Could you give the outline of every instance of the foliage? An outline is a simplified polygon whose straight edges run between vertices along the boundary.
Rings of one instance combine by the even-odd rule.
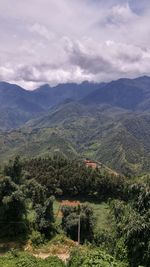
[[[127,253],[127,256],[131,266],[136,267],[139,265],[144,265],[142,266],[148,267],[150,263],[150,255],[149,251],[150,237],[150,215],[149,208],[147,205],[147,201],[149,202],[148,197],[145,203],[145,195],[143,192],[143,185],[142,190],[138,190],[138,193],[135,198],[133,198],[131,203],[126,203],[118,201],[113,201],[111,205],[112,205],[112,210],[114,215],[116,226],[116,237],[120,239],[120,241],[117,241],[116,252],[117,254],[121,252],[117,249],[121,246],[122,256]],[[146,192],[145,193],[149,191],[147,184]],[[133,187],[130,188],[133,194]],[[143,208],[141,211],[141,204],[142,203]],[[135,189],[134,191],[134,197],[135,195]],[[140,200],[138,203],[137,199]],[[148,194],[146,197],[150,196]]]
[[[46,187],[49,193],[56,196],[60,197],[60,192],[63,197],[66,196],[91,197],[96,198],[100,200],[104,199],[108,199],[110,197],[118,197],[122,195],[125,181],[123,177],[118,175],[113,174],[103,169],[98,169],[87,168],[83,162],[79,161],[71,160],[58,156],[53,157],[37,158],[30,159],[24,163],[24,169],[30,173],[31,177],[35,179],[39,183]]]
[[[30,239],[32,243],[32,245],[36,247],[37,246],[38,246],[44,242],[44,237],[40,232],[33,230],[31,236],[30,234]]]
[[[1,227],[0,236],[2,237],[6,235],[9,236],[16,236],[19,234],[24,235],[22,234],[26,232],[26,222],[24,218],[26,212],[25,207],[25,197],[21,188],[21,187],[14,183],[10,177],[4,177],[4,178],[0,180],[0,209]]]
[[[0,237],[7,238],[25,238],[29,237],[34,246],[40,245],[47,240],[50,240],[56,231],[53,209],[53,203],[54,199],[52,195],[64,197],[70,196],[79,198],[84,197],[84,199],[95,199],[95,201],[108,200],[106,205],[103,204],[103,208],[97,211],[98,216],[101,216],[106,227],[95,227],[95,217],[92,209],[90,205],[69,206],[62,206],[62,227],[68,236],[77,241],[79,226],[80,221],[80,233],[81,243],[91,242],[93,247],[99,247],[99,249],[88,248],[88,253],[84,252],[82,256],[79,250],[73,253],[68,264],[69,267],[83,266],[84,267],[96,265],[99,266],[125,267],[128,262],[130,267],[137,267],[140,265],[146,267],[150,267],[150,185],[148,177],[144,179],[132,180],[125,181],[124,177],[110,173],[103,169],[95,169],[87,168],[83,162],[69,160],[64,157],[54,157],[39,158],[28,160],[22,162],[17,158],[6,166],[0,180],[0,206],[1,226]],[[21,257],[16,253],[10,255],[2,258],[0,261],[8,262],[4,265],[13,267],[13,263],[21,266],[32,265],[41,266],[58,265],[63,266],[63,263],[56,258],[52,260],[52,258],[42,261],[26,255]],[[105,216],[102,214],[109,202],[110,204],[111,213],[108,218],[109,212],[105,210]],[[65,247],[64,237],[57,242],[63,242]],[[107,226],[111,223],[110,227]]]
[[[6,256],[0,257],[0,266],[3,267],[50,267],[48,266],[55,267],[63,267],[65,266],[63,262],[56,257],[50,257],[44,260],[38,259],[34,257],[29,254],[25,253],[19,253],[19,254],[15,256],[11,254],[7,254]]]
[[[15,161],[9,161],[9,164],[7,165],[5,165],[4,170],[4,176],[8,176],[11,177],[12,180],[17,184],[19,184],[21,182],[22,174],[22,168],[21,163],[18,156],[15,156],[17,157],[13,160]]]
[[[49,238],[51,237],[54,230],[53,224],[54,220],[53,211],[53,198],[48,198],[45,202],[43,206],[41,205],[36,205],[35,210],[37,215],[36,218],[36,226],[37,230],[44,234],[46,238],[47,237]]]
[[[73,252],[70,260],[68,264],[68,267],[94,267],[92,266],[99,267],[126,267],[127,265],[118,261],[116,261],[113,257],[101,250],[97,249],[95,250],[91,250],[84,253],[82,252],[77,251],[77,250]]]
[[[23,178],[22,165],[17,157],[14,161],[5,166],[4,171],[4,175],[10,175],[4,177],[0,179],[0,209],[1,227],[0,236],[4,238],[7,237],[16,237],[20,236],[26,238],[24,237],[31,233],[34,233],[33,241],[37,243],[40,238],[34,235],[38,230],[45,237],[50,237],[54,231],[54,227],[53,224],[54,220],[53,211],[53,198],[48,196],[47,193],[46,188],[33,179],[28,180],[28,179]]]
[[[94,235],[92,243],[97,247],[101,247],[102,248],[106,251],[111,254],[113,254],[114,250],[116,243],[115,245],[114,235],[113,235],[111,231],[111,233],[105,230],[102,230],[98,229],[95,233],[94,231]]]
[[[27,199],[30,199],[32,202],[34,208],[37,204],[39,204],[43,205],[46,200],[47,196],[47,192],[45,187],[40,184],[35,180],[33,179],[29,179],[31,180],[26,180],[24,184],[23,189]]]

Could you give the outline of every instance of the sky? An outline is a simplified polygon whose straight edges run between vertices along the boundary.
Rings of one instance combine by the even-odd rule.
[[[15,83],[27,89],[33,89],[38,87],[43,84],[47,83],[51,85],[55,85],[59,83],[72,82],[80,83],[85,80],[97,82],[108,81],[124,77],[129,77],[131,78],[143,75],[150,75],[150,0],[0,0],[0,34],[1,38],[0,45],[0,80]]]

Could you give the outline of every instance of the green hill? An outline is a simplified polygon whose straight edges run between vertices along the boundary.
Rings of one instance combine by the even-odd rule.
[[[142,114],[126,112],[124,110],[111,107],[97,106],[99,107],[83,105],[75,102],[71,102],[64,105],[59,106],[38,119],[30,121],[22,128],[18,130],[14,130],[0,134],[0,154],[1,160],[10,158],[17,154],[24,156],[32,156],[57,153],[58,152],[70,157],[88,157],[92,159],[98,160],[110,167],[125,174],[136,174],[150,171],[150,168],[148,163],[150,158],[150,117],[149,113],[142,113]]]
[[[124,174],[140,174],[150,172],[149,159],[150,161],[150,101],[150,78],[144,76],[136,79],[121,79],[105,84],[97,84],[85,82],[81,84],[75,84],[71,83],[58,85],[54,87],[47,85],[41,87],[34,91],[27,91],[18,86],[5,83],[0,83],[0,110],[1,114],[0,121],[0,129],[2,129],[0,136],[0,155],[1,163],[18,154],[25,157],[30,157],[40,155],[59,153],[72,158],[83,158],[87,157],[101,162],[111,168]]]

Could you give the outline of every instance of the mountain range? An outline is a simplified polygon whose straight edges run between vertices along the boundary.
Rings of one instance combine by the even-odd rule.
[[[46,111],[66,100],[72,99],[77,101],[83,98],[90,93],[95,90],[102,86],[98,84],[91,84],[87,82],[83,82],[83,83],[79,85],[71,83],[69,84],[61,84],[52,88],[48,85],[44,85],[37,89],[33,91],[29,91],[22,88],[14,84],[10,84],[5,82],[0,82],[0,112],[1,116],[0,121],[0,129],[6,130],[19,127],[29,120],[36,117],[40,115]]]
[[[70,83],[64,84],[60,84],[54,87],[48,85],[44,85],[33,91],[28,91],[16,85],[3,82],[0,83],[0,156],[1,162],[18,154],[22,156],[33,156],[60,153],[73,158],[79,158],[88,157],[100,161],[110,167],[122,173],[135,175],[150,171],[150,77],[145,76],[134,79],[121,79],[107,83],[94,83],[84,82],[80,84]]]

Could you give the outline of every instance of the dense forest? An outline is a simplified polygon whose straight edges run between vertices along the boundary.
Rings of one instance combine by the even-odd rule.
[[[33,247],[39,247],[62,234],[78,243],[79,219],[80,217],[80,248],[77,246],[70,251],[70,256],[66,263],[63,262],[56,257],[50,257],[45,260],[37,259],[29,253],[12,250],[0,259],[1,266],[19,267],[28,266],[66,266],[73,267],[86,266],[137,267],[139,266],[150,267],[150,184],[148,176],[139,177],[135,179],[124,177],[117,174],[113,174],[102,168],[93,169],[86,166],[83,162],[70,160],[62,157],[34,158],[30,160],[22,160],[17,157],[2,168],[0,180],[0,215],[1,221],[0,242],[18,240],[25,244],[30,241]],[[109,207],[108,223],[111,226],[109,231],[105,230],[99,230],[95,228],[96,220],[95,213],[90,205],[90,201],[98,203],[106,202]],[[54,205],[55,199],[60,201],[64,199],[84,199],[87,203],[74,206],[61,206],[62,219],[59,225],[56,222],[56,218],[54,212]]]
[[[48,157],[43,159],[44,158],[34,158],[28,161],[24,161],[23,165],[27,175],[33,178],[38,182],[47,187],[49,193],[55,196],[72,197],[91,197],[101,199],[118,196],[116,197],[123,196],[123,187],[125,180],[123,176],[116,174],[111,173],[104,168],[98,168],[94,169],[86,167],[84,161],[69,160],[60,156],[56,156],[52,158]]]

